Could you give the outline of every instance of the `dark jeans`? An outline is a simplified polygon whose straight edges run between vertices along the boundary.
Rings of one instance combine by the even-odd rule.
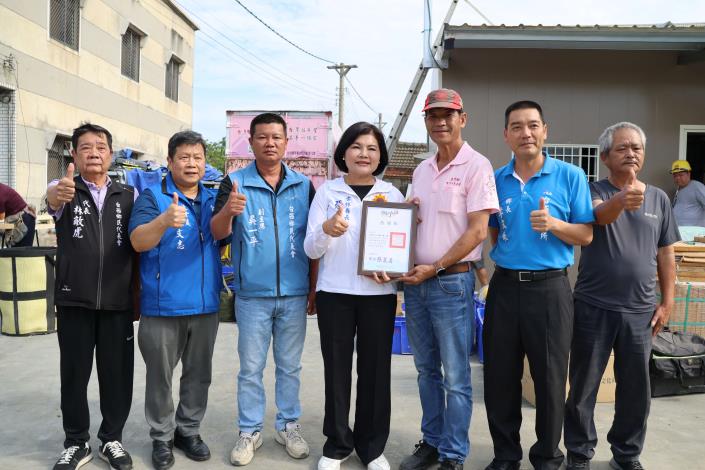
[[[346,458],[354,449],[365,466],[383,453],[389,435],[391,410],[390,383],[391,354],[396,304],[396,296],[392,294],[368,296],[331,293],[319,291],[316,296],[317,313],[324,367],[325,387],[325,412],[323,432],[327,439],[323,449],[323,456],[335,459]],[[354,430],[349,427],[349,417],[353,352],[355,337],[357,344],[357,395]]]
[[[570,362],[570,390],[565,409],[564,441],[568,452],[590,460],[594,455],[594,449],[598,441],[594,421],[594,409],[599,386],[611,352],[614,348],[614,370],[616,381],[615,414],[611,429],[606,436],[615,459],[619,461],[637,460],[643,448],[650,405],[650,384],[648,363],[652,344],[650,314],[634,314],[609,311],[575,300],[575,320]]]
[[[490,283],[486,307],[483,335],[484,356],[485,402],[495,455],[497,460],[520,461],[522,456],[519,434],[522,418],[521,378],[523,373],[523,361],[526,354],[534,383],[536,398],[536,417],[535,428],[537,441],[529,451],[530,461],[536,469],[559,469],[563,460],[563,454],[558,447],[562,432],[569,351],[573,326],[573,302],[568,278],[564,276],[539,281],[521,282],[502,275],[496,271]]]
[[[63,425],[66,436],[64,447],[81,444],[89,440],[90,416],[87,397],[87,388],[92,369],[94,350],[100,391],[100,408],[103,419],[97,436],[103,443],[115,440],[122,441],[122,432],[129,413],[132,399],[134,355],[134,333],[132,312],[100,310],[93,310],[77,307],[57,306],[57,333],[60,352],[61,406],[63,417]]]

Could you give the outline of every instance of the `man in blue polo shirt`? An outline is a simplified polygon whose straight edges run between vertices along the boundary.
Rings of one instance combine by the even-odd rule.
[[[574,263],[573,245],[588,245],[592,239],[593,211],[587,179],[581,168],[551,158],[541,150],[548,132],[540,105],[531,101],[519,101],[506,108],[504,138],[514,155],[510,163],[494,172],[501,211],[490,218],[490,235],[494,245],[490,255],[497,265],[490,283],[485,314],[484,335],[484,354],[485,404],[496,457],[485,470],[519,470],[522,453],[519,437],[521,422],[521,382],[524,355],[528,358],[536,394],[536,426],[537,442],[530,448],[529,457],[534,468],[551,470],[560,468],[564,457],[558,446],[561,436],[569,351],[573,324],[573,301],[566,268]]]

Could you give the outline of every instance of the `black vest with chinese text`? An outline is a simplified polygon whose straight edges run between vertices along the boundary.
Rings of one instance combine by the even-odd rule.
[[[74,178],[76,190],[73,202],[65,205],[60,218],[56,223],[57,245],[55,300],[56,305],[80,307],[99,310],[132,310],[131,282],[133,271],[133,251],[129,240],[128,225],[134,201],[134,188],[114,181],[108,187],[101,214],[98,209],[88,188],[81,177]]]

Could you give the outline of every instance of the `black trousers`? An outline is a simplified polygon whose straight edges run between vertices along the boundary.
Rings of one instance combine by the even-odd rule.
[[[84,309],[86,308],[57,306],[57,331],[60,353],[61,405],[65,435],[64,447],[81,444],[89,440],[90,416],[87,397],[87,388],[92,370],[94,350],[100,391],[100,408],[103,419],[97,437],[104,443],[114,440],[122,441],[122,432],[130,410],[132,398],[134,363],[134,332],[132,312]]]
[[[391,354],[396,304],[396,295],[363,296],[331,293],[319,291],[316,298],[321,347],[324,364],[325,392],[325,412],[323,432],[327,439],[323,449],[323,455],[337,460],[347,457],[354,449],[365,466],[383,453],[389,435],[391,410],[390,383]],[[354,430],[349,428],[349,418],[353,348],[356,335],[357,339],[357,395]]]
[[[521,461],[520,429],[522,420],[521,378],[523,373],[523,361],[526,354],[534,382],[536,398],[536,416],[535,429],[537,440],[528,453],[530,460],[535,469],[560,469],[564,456],[558,447],[562,432],[569,351],[573,326],[573,308],[572,295],[568,278],[564,276],[539,281],[521,282],[495,272],[490,283],[486,307],[483,335],[484,345],[484,367],[485,403],[496,460]]]
[[[599,387],[612,349],[614,349],[614,371],[616,380],[615,413],[612,427],[606,436],[615,459],[619,461],[638,460],[644,443],[650,406],[650,382],[648,361],[651,353],[652,340],[650,323],[652,314],[633,314],[610,311],[576,300],[575,305],[575,322],[570,361],[570,390],[566,404],[564,442],[568,452],[589,459],[593,457],[597,439],[594,417],[594,408]]]

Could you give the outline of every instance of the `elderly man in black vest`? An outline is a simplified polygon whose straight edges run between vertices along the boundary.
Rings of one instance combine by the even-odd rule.
[[[57,245],[55,301],[57,309],[57,326],[60,355],[61,405],[65,435],[64,449],[53,470],[76,469],[93,458],[89,442],[89,415],[87,392],[95,352],[100,392],[100,407],[103,420],[97,435],[101,443],[98,455],[114,469],[127,470],[132,468],[132,459],[122,445],[122,431],[129,414],[132,398],[134,354],[133,308],[130,295],[133,267],[133,252],[127,231],[136,191],[131,187],[112,180],[107,174],[112,158],[112,136],[105,128],[91,124],[84,124],[74,130],[72,138],[72,154],[79,175],[74,177],[74,164],[69,164],[66,175],[60,180],[51,182],[47,190],[47,202],[56,222]]]

